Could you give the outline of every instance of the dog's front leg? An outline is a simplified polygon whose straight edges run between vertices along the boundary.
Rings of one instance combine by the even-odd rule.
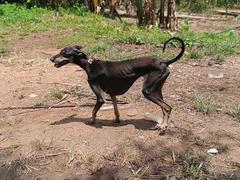
[[[97,100],[94,108],[92,112],[92,118],[89,123],[90,124],[95,124],[96,122],[96,116],[98,111],[105,102],[103,95],[103,91],[98,83],[89,81],[90,86],[97,98]]]

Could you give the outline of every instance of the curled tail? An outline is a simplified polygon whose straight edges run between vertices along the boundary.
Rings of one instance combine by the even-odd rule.
[[[172,37],[174,38],[171,38],[164,43],[163,52],[165,51],[165,48],[167,44],[168,43],[173,40],[176,40],[180,42],[181,46],[181,52],[174,58],[170,60],[165,62],[168,66],[169,65],[175,62],[180,59],[183,55],[185,50],[185,45],[183,40],[177,37]]]

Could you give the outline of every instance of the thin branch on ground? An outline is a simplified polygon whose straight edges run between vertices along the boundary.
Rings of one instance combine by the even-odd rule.
[[[74,84],[65,83],[51,82],[37,82],[27,81],[27,83],[36,84],[51,84],[49,85],[55,84],[69,86],[77,86]]]
[[[59,153],[47,154],[42,156],[36,157],[36,159],[40,159],[44,158],[45,160],[45,158],[54,157],[59,155],[66,154],[66,152],[61,152]]]
[[[23,106],[15,107],[17,106],[11,107],[0,108],[0,110],[14,110],[29,109],[43,109],[58,108],[65,108],[76,107],[76,105],[65,105],[53,106],[46,105],[42,106]]]

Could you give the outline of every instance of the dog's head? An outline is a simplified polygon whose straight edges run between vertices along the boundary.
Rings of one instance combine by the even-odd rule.
[[[87,57],[87,55],[81,50],[82,48],[81,46],[75,45],[76,46],[67,47],[61,50],[60,53],[59,53],[49,59],[55,64],[53,65],[57,68],[58,68],[69,63],[79,64],[79,63],[82,59],[86,59]]]

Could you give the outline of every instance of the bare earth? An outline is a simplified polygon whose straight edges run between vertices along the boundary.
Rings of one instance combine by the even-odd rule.
[[[172,65],[171,74],[164,87],[164,98],[173,108],[169,129],[164,136],[160,136],[157,131],[149,130],[155,124],[143,118],[147,111],[162,117],[160,108],[144,99],[141,93],[142,79],[138,80],[126,95],[120,96],[119,100],[130,103],[126,105],[120,105],[121,124],[117,125],[111,123],[114,117],[113,110],[100,111],[98,115],[99,122],[93,126],[85,124],[90,119],[94,101],[94,95],[88,86],[85,73],[77,66],[69,65],[59,69],[54,68],[52,63],[47,59],[59,50],[45,46],[56,41],[49,33],[41,33],[18,41],[12,54],[1,59],[0,67],[1,91],[0,108],[16,106],[33,106],[38,104],[51,105],[57,104],[59,100],[54,99],[49,95],[52,90],[57,89],[64,91],[68,96],[60,104],[77,105],[77,107],[56,109],[52,108],[48,109],[0,110],[0,179],[113,179],[133,179],[140,178],[157,179],[171,176],[180,177],[183,167],[175,158],[178,154],[190,152],[194,155],[202,155],[207,157],[209,174],[217,174],[240,173],[240,138],[239,134],[240,123],[226,113],[234,105],[240,102],[240,56],[228,57],[223,65],[208,66],[205,64],[184,63],[180,61]],[[193,95],[209,95],[215,98],[218,104],[217,112],[206,115],[195,111],[192,99]],[[223,73],[225,77],[218,79],[208,79],[208,73],[216,74]],[[214,156],[209,156],[206,151],[211,148],[217,148],[220,152]],[[78,95],[72,93],[78,85]]]

